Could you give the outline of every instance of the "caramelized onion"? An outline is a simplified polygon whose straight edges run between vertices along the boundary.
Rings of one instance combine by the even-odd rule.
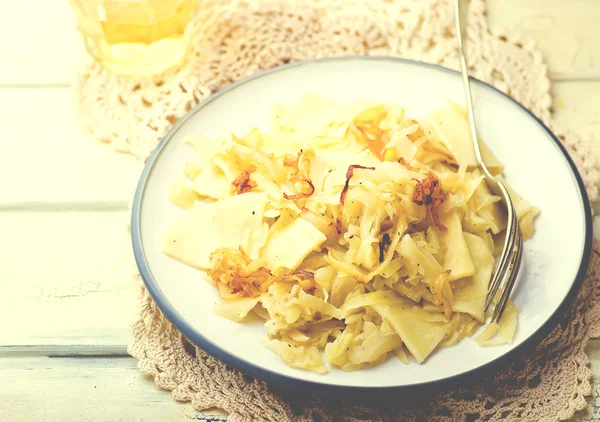
[[[250,175],[248,171],[243,171],[232,183],[232,185],[235,189],[236,194],[240,194],[245,193],[251,191],[252,188],[256,187],[256,183],[250,179]]]
[[[354,174],[354,170],[358,168],[359,169],[374,170],[376,169],[373,167],[367,167],[359,165],[349,165],[346,175],[346,181],[344,186],[340,195],[340,199],[338,207],[339,207],[339,215],[336,222],[336,229],[338,234],[341,234],[342,230],[342,213],[345,200],[349,187],[350,180]]]
[[[295,158],[291,156],[285,157],[283,165],[292,169],[289,177],[289,181],[294,184],[298,183],[302,186],[296,194],[289,195],[285,193],[283,195],[285,199],[290,200],[304,199],[311,196],[315,190],[314,186],[311,180],[307,177],[300,175],[300,161],[304,158],[307,162],[307,168],[310,164],[310,158],[305,157],[304,151],[300,150]]]
[[[313,183],[309,180],[300,176],[298,176],[292,180],[295,183],[300,183],[302,186],[297,194],[290,195],[283,193],[284,198],[288,200],[292,200],[301,199],[309,197],[313,194],[315,189]]]
[[[294,272],[284,269],[274,276],[268,268],[260,267],[256,269],[251,268],[251,259],[241,250],[221,248],[211,254],[210,259],[212,269],[206,272],[215,282],[221,299],[237,297],[257,297],[268,289],[271,284],[279,282],[297,282],[307,294],[314,294],[316,286],[313,273],[308,271],[298,271]]]
[[[445,231],[448,229],[440,222],[437,209],[441,203],[443,203],[447,196],[447,193],[442,189],[441,182],[431,171],[422,181],[417,181],[412,197],[412,201],[419,206],[425,205],[436,227],[441,231]]]

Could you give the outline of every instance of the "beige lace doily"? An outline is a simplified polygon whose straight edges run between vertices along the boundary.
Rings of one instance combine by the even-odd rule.
[[[136,80],[110,74],[97,65],[92,65],[80,76],[76,89],[82,123],[99,139],[111,143],[117,150],[131,153],[145,160],[169,126],[200,101],[232,82],[261,70],[292,61],[334,55],[388,55],[405,57],[458,68],[452,8],[449,0],[377,0],[249,1],[201,0],[200,10],[195,20],[193,51],[185,64],[162,75]],[[469,388],[442,392],[433,397],[419,401],[398,399],[384,407],[361,405],[296,393],[275,393],[264,383],[244,376],[190,344],[163,316],[142,286],[139,319],[133,326],[134,338],[129,352],[139,360],[139,368],[154,379],[158,386],[171,391],[175,400],[190,401],[199,410],[218,406],[230,413],[229,421],[448,420],[548,420],[567,419],[586,404],[585,396],[591,391],[588,359],[583,350],[588,338],[600,335],[600,245],[596,242],[590,270],[581,292],[564,321],[531,353],[491,377],[477,381]],[[471,0],[469,19],[469,64],[472,74],[514,97],[550,126],[565,145],[579,168],[592,201],[597,198],[599,174],[594,158],[577,136],[558,127],[552,122],[550,86],[542,56],[531,42],[487,26],[483,0]]]

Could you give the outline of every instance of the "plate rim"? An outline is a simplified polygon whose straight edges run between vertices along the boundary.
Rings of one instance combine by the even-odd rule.
[[[218,98],[242,85],[270,74],[288,69],[317,63],[353,60],[366,61],[386,61],[432,68],[444,72],[460,76],[460,72],[438,65],[404,58],[387,56],[355,56],[351,55],[306,60],[285,64],[250,75],[216,92],[190,110],[171,127],[149,157],[141,174],[134,196],[131,218],[131,237],[135,261],[145,286],[163,314],[187,339],[211,355],[228,365],[250,376],[293,389],[328,395],[354,395],[369,396],[373,394],[392,393],[413,393],[448,388],[460,385],[470,377],[483,375],[494,371],[519,357],[535,346],[553,330],[570,307],[580,290],[588,270],[592,252],[593,232],[591,205],[582,177],[565,147],[551,130],[536,116],[518,101],[491,85],[472,77],[470,79],[495,91],[508,99],[535,120],[538,125],[549,135],[565,158],[575,179],[582,200],[585,220],[585,237],[582,258],[575,279],[564,299],[543,325],[519,345],[493,360],[476,368],[451,376],[430,381],[399,386],[354,386],[323,383],[296,378],[257,366],[248,360],[234,356],[205,337],[183,318],[162,292],[151,272],[143,249],[141,235],[141,205],[149,175],[156,161],[167,144],[187,120]]]

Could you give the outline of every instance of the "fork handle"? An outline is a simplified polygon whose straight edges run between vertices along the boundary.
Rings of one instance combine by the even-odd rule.
[[[459,59],[461,67],[467,107],[469,127],[476,158],[478,165],[485,175],[487,179],[495,181],[493,176],[485,164],[477,135],[472,95],[466,59],[467,54],[463,39],[466,38],[467,29],[468,1],[466,5],[462,4],[464,0],[455,0],[456,28],[459,51]]]

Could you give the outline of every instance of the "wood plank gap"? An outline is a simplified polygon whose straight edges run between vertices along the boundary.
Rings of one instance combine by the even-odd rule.
[[[22,82],[6,83],[0,82],[0,89],[45,89],[64,88],[68,88],[72,86],[72,83],[67,81],[63,81],[59,82],[42,82],[38,83],[32,82]]]
[[[128,357],[126,345],[96,345],[10,345],[0,346],[0,358],[13,357],[58,357],[62,358],[87,357]]]
[[[600,72],[575,72],[549,72],[548,75],[549,79],[553,82],[589,82],[600,81]]]
[[[128,354],[112,354],[108,355],[102,354],[74,354],[76,355],[70,354],[55,354],[57,355],[46,356],[50,359],[132,359],[132,356]]]
[[[0,212],[12,212],[16,211],[23,212],[55,212],[76,211],[95,212],[118,211],[128,211],[130,208],[130,203],[127,201],[84,201],[80,202],[66,201],[59,201],[55,202],[43,201],[9,202],[0,202]]]

